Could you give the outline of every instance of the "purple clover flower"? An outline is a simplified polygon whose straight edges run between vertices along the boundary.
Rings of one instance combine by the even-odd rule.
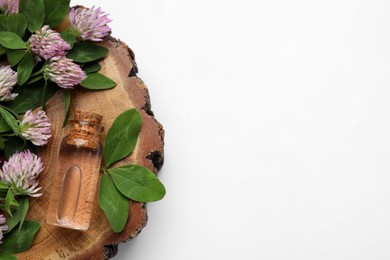
[[[4,11],[4,13],[8,15],[13,14],[14,14],[18,13],[19,5],[19,0],[0,0],[0,9]]]
[[[0,214],[0,244],[2,243],[3,233],[4,230],[5,232],[8,228],[6,224],[6,217],[5,219],[4,215]]]
[[[14,195],[28,195],[32,197],[38,197],[43,194],[38,192],[42,187],[38,187],[38,183],[37,179],[39,175],[44,169],[43,163],[39,157],[28,150],[24,150],[26,151],[16,153],[10,157],[8,161],[5,161],[0,172],[0,180],[4,182],[12,191]]]
[[[49,119],[46,115],[46,113],[42,110],[35,114],[29,109],[24,115],[22,120],[19,126],[20,130],[20,134],[24,139],[29,140],[36,146],[42,146],[47,144],[51,136],[51,124]]]
[[[81,69],[79,65],[73,62],[72,60],[65,57],[55,57],[50,59],[48,65],[47,64],[43,71],[45,77],[56,83],[59,87],[68,89],[72,89],[76,85],[80,84],[86,77],[85,72]]]
[[[78,9],[72,8],[69,14],[70,22],[74,31],[76,35],[79,40],[88,40],[96,42],[99,42],[111,32],[111,28],[107,24],[113,20],[108,18],[108,14],[102,11],[100,7],[95,9],[95,5],[91,9],[77,8]]]
[[[4,66],[0,67],[0,101],[9,101],[15,99],[15,97],[19,95],[15,93],[10,93],[15,85],[16,85],[17,81],[17,73],[11,69],[11,66],[7,65],[9,66]]]
[[[66,55],[66,51],[71,49],[71,47],[66,41],[62,39],[59,33],[53,30],[47,25],[44,25],[41,29],[36,31],[29,39],[31,51],[34,53],[47,60],[53,57],[57,56],[62,57]]]

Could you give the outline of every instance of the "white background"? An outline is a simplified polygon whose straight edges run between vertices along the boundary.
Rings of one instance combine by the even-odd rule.
[[[165,164],[159,175],[168,190],[163,201],[148,204],[149,222],[137,238],[119,247],[118,260],[220,260],[294,259],[390,260],[390,2],[376,0],[266,0],[205,0],[189,1],[177,0],[85,1],[73,0],[72,4],[98,5],[111,14],[113,36],[125,41],[135,52],[140,76],[149,87],[153,112],[166,129]]]

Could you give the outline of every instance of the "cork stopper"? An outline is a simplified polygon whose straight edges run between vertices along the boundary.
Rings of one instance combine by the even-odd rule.
[[[100,131],[101,127],[100,127],[103,116],[99,114],[91,112],[87,112],[78,110],[76,110],[74,124],[69,133],[67,140],[67,144],[72,145],[79,147],[93,149],[97,149],[99,145],[99,139]]]

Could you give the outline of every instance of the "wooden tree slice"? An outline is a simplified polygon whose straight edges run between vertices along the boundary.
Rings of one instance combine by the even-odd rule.
[[[113,257],[117,251],[117,244],[135,237],[147,223],[147,212],[145,203],[131,202],[129,218],[127,225],[121,233],[117,234],[113,232],[103,212],[99,207],[96,194],[90,227],[88,231],[80,231],[68,229],[46,224],[45,222],[55,168],[57,160],[60,142],[64,134],[62,126],[64,118],[64,107],[62,94],[59,90],[49,101],[46,108],[47,114],[52,121],[53,136],[48,145],[38,151],[45,164],[45,169],[40,178],[40,184],[43,188],[43,195],[39,198],[30,200],[30,209],[27,218],[40,222],[42,226],[34,241],[32,249],[17,255],[18,259],[24,259],[28,260],[39,259],[107,259]],[[77,109],[95,112],[103,115],[103,125],[107,131],[114,119],[122,112],[130,108],[136,108],[141,112],[143,121],[140,135],[135,149],[131,156],[116,164],[120,165],[132,163],[144,166],[156,173],[162,167],[163,159],[164,131],[161,124],[156,121],[150,108],[150,101],[147,87],[136,75],[137,69],[134,59],[134,53],[122,42],[110,38],[101,44],[109,49],[109,55],[100,62],[102,68],[100,72],[116,81],[118,85],[111,90],[93,91],[84,90],[79,87],[72,92],[72,100],[71,109],[72,113]]]

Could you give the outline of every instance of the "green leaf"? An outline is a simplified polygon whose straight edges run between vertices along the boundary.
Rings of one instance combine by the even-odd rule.
[[[5,142],[5,146],[4,153],[7,159],[15,153],[18,152],[20,152],[26,149],[27,145],[27,142],[26,142],[22,139],[18,137],[11,137]]]
[[[63,126],[64,128],[67,124],[69,120],[70,115],[70,111],[71,95],[70,91],[68,89],[64,89],[63,92],[63,97],[65,109],[65,117],[64,119]]]
[[[26,217],[28,212],[29,206],[29,202],[28,197],[24,196],[19,204],[18,210],[17,213],[19,212],[19,208],[20,210],[20,219],[19,230],[20,232],[22,228]]]
[[[19,36],[23,38],[24,37],[27,26],[27,21],[24,15],[20,14],[12,14],[14,15],[6,16],[6,25],[7,31],[13,32]]]
[[[29,205],[29,201],[27,197],[24,196],[19,203],[19,207],[17,208],[16,212],[14,212],[13,217],[8,217],[6,223],[8,228],[6,232],[4,233],[8,233],[11,232],[13,228],[15,228],[20,222],[19,229],[20,231],[22,227],[26,216],[28,212]]]
[[[23,85],[30,77],[35,65],[34,58],[32,53],[28,52],[20,63],[17,68],[18,78],[18,83],[19,85]]]
[[[52,28],[56,27],[59,24],[63,21],[69,10],[70,0],[60,0],[62,1],[54,0],[44,0],[45,11],[46,17],[44,23],[48,25]]]
[[[120,193],[115,186],[110,176],[106,173],[104,173],[101,179],[100,185],[99,198],[99,204],[105,213],[114,232],[118,233],[122,231],[126,225],[128,219],[129,209],[129,200]]]
[[[26,49],[27,47],[27,46],[20,36],[12,32],[4,31],[2,32],[0,32],[0,45],[1,45],[6,48],[11,49]]]
[[[8,131],[12,130],[10,126],[8,124],[4,119],[5,118],[0,118],[0,133],[8,132]]]
[[[14,229],[4,237],[3,242],[0,246],[0,251],[5,250],[12,253],[19,253],[23,252],[27,250],[31,247],[33,241],[36,234],[40,228],[40,223],[33,221],[25,221],[24,225],[20,231],[18,229]]]
[[[4,182],[0,181],[0,189],[3,190],[8,190],[9,188]]]
[[[73,49],[68,53],[67,57],[72,60],[79,63],[85,63],[94,61],[104,57],[108,54],[108,49],[104,47],[88,42],[75,43]]]
[[[87,66],[83,67],[83,69],[86,74],[92,73],[100,71],[101,67],[99,63],[98,63],[93,62],[93,63],[87,64],[85,65]]]
[[[4,55],[6,53],[7,49],[1,46],[0,47],[0,57]]]
[[[165,195],[166,191],[164,186],[151,170],[147,168],[137,165],[129,165],[111,169],[108,170],[116,186],[120,192],[128,198],[136,201],[143,202],[151,202],[161,200]]]
[[[95,90],[99,90],[110,89],[116,86],[116,82],[105,76],[97,72],[94,73],[88,74],[87,73],[87,78],[80,83],[81,86],[87,89]]]
[[[6,224],[8,228],[5,232],[2,233],[6,233],[5,234],[10,232],[19,224],[20,220],[20,216],[18,212],[21,212],[21,209],[18,208],[14,214],[13,213],[14,217],[8,216],[6,220]]]
[[[7,15],[1,14],[0,17],[0,31],[7,31],[12,32],[16,34],[22,38],[24,37],[25,31],[27,26],[27,22],[25,17],[21,14],[17,14]]]
[[[20,94],[13,100],[9,102],[8,101],[7,107],[11,108],[14,111],[19,114],[25,113],[26,111],[31,109],[31,110],[41,105],[41,98],[40,100],[41,94],[39,97],[39,102],[37,106],[35,100],[34,96],[31,96],[31,100],[29,94],[35,94],[35,92],[31,91],[27,91],[28,88],[24,89],[26,90],[22,90],[21,94]]]
[[[10,110],[6,109],[2,106],[0,106],[0,114],[2,117],[10,127],[16,135],[19,134],[19,130],[18,121],[9,111]]]
[[[69,43],[72,48],[73,48],[74,44],[76,41],[76,36],[75,36],[72,34],[66,31],[64,31],[60,33],[61,38],[64,40],[68,43]]]
[[[7,15],[3,14],[0,14],[0,31],[7,31]]]
[[[5,209],[10,216],[13,217],[13,215],[11,210],[11,206],[15,206],[15,207],[19,206],[18,202],[15,200],[14,195],[11,190],[12,189],[9,189],[6,196],[4,204]]]
[[[114,121],[111,127],[107,132],[104,145],[104,160],[107,167],[116,162],[126,157],[133,151],[136,144],[141,127],[142,122],[142,118],[140,113],[135,109],[130,109],[120,114]]]
[[[6,251],[0,251],[0,259],[5,260],[17,260],[17,257],[11,253]]]
[[[7,53],[7,58],[10,65],[13,66],[17,65],[26,55],[27,54],[26,50],[13,50],[9,49],[11,50],[7,50],[6,55]]]
[[[6,139],[4,137],[0,136],[0,150],[4,150],[5,148],[5,143]]]
[[[42,104],[42,98],[44,85],[44,81],[42,80],[25,87],[19,87],[15,92],[19,94],[15,99],[7,103],[6,106],[11,109],[18,114],[24,113],[28,110],[32,110],[38,107]],[[56,84],[49,81],[47,88],[47,97],[49,98],[54,95],[58,88],[54,85]]]
[[[19,0],[19,13],[23,14],[26,17],[27,21],[27,26],[30,31],[33,32],[36,30],[40,29],[43,25],[45,17],[45,7],[43,3],[43,0]]]

